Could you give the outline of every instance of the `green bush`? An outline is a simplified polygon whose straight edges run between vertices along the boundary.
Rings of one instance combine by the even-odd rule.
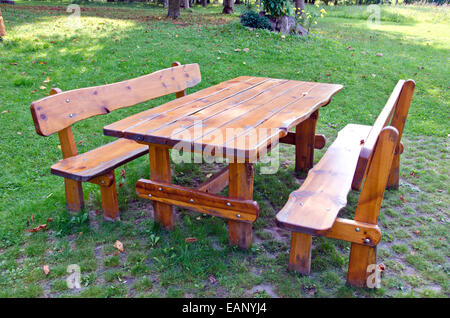
[[[244,13],[243,13],[240,20],[242,25],[248,27],[256,28],[261,29],[266,29],[271,30],[272,26],[269,20],[266,16],[262,16],[257,13],[257,12],[252,11],[248,11]]]
[[[264,10],[268,16],[274,17],[289,16],[293,16],[294,12],[293,10],[293,6],[290,0],[262,0],[262,2]]]

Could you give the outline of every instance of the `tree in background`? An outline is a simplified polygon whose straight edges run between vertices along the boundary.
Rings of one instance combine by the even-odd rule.
[[[180,15],[180,0],[169,0],[168,7],[168,13],[167,17],[174,18],[172,19],[177,19]]]
[[[232,14],[234,11],[234,1],[232,0],[223,0],[223,3],[224,7],[222,13],[225,14]]]
[[[296,15],[301,16],[302,13],[305,9],[305,0],[295,0]]]
[[[1,10],[0,11],[0,41],[2,37],[6,35],[6,30],[4,26]]]

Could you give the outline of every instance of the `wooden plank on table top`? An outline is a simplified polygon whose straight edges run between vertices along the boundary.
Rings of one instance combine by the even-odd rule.
[[[253,156],[256,156],[259,149],[267,147],[273,142],[278,142],[278,138],[285,136],[291,128],[310,116],[312,113],[322,106],[328,103],[332,96],[343,87],[340,85],[331,86],[328,84],[320,84],[305,92],[306,94],[276,110],[269,112],[255,124],[249,126],[246,131],[232,139],[227,141],[225,145],[226,148],[233,148],[232,144],[238,144],[238,148],[254,151]],[[246,157],[252,154],[248,153]]]
[[[255,140],[253,138],[251,143],[234,145],[229,143],[237,137],[248,132],[255,134],[252,129],[294,102],[302,99],[312,88],[318,84],[315,83],[292,81],[285,84],[285,89],[281,90],[281,85],[277,88],[282,91],[274,95],[263,96],[259,99],[252,100],[241,114],[230,113],[222,114],[220,117],[214,118],[216,122],[205,125],[213,127],[199,138],[192,140],[183,139],[182,142],[193,142],[197,145],[202,145],[195,149],[200,149],[207,145],[208,148],[223,148],[222,153],[230,154],[234,153],[233,149],[240,149],[244,151],[255,148]],[[232,137],[227,139],[227,129],[234,128],[236,131]],[[243,156],[248,157],[248,153],[238,155],[239,157]],[[273,134],[269,134],[268,138],[272,138]],[[277,136],[280,133],[276,131]]]
[[[179,111],[168,113],[164,115],[156,117],[142,125],[125,130],[125,136],[134,136],[133,139],[140,136],[145,140],[145,136],[152,135],[161,136],[164,140],[175,131],[182,130],[186,126],[193,126],[194,121],[205,120],[211,117],[219,115],[226,110],[234,108],[247,101],[280,84],[284,82],[283,80],[268,79],[268,80],[243,88],[238,88],[227,97],[219,101],[210,102],[207,100],[203,103],[197,103],[189,108],[184,108]]]
[[[221,100],[241,89],[239,88],[255,85],[268,79],[261,78],[242,76],[199,91],[171,101],[161,106],[152,108],[111,124],[104,127],[104,134],[110,136],[123,137],[123,132],[128,129],[144,124],[159,116],[172,112],[182,110],[198,103],[207,103]]]
[[[290,83],[286,80],[278,80],[272,79],[258,86],[248,90],[248,94],[238,96],[232,103],[230,98],[224,102],[185,117],[177,122],[153,133],[154,134],[162,137],[167,136],[175,137],[181,134],[193,135],[195,130],[199,128],[193,126],[200,121],[204,131],[210,127],[214,129],[218,125],[222,125],[227,122],[230,118],[234,118],[240,114],[247,112],[249,108],[254,107],[271,96],[278,96],[279,91],[295,84]]]
[[[288,103],[292,100],[297,99],[299,90],[307,89],[308,85],[314,85],[303,82],[288,81],[246,102],[239,107],[223,113],[218,116],[213,117],[203,122],[202,132],[202,136],[195,136],[195,127],[188,129],[186,133],[187,136],[193,136],[193,138],[183,138],[182,141],[204,143],[214,145],[219,145],[226,142],[223,138],[226,137],[226,129],[233,128],[240,128],[244,129],[259,121],[262,115],[272,111],[281,105]],[[213,136],[217,135],[218,132],[223,140],[214,140]],[[180,137],[184,132],[180,132]]]

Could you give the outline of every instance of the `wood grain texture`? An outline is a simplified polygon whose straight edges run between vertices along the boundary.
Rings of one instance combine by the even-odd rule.
[[[316,134],[314,137],[314,148],[317,149],[322,149],[325,147],[326,143],[326,137],[322,134]],[[279,139],[279,142],[282,143],[286,144],[295,145],[295,139],[296,133],[294,132],[287,132],[289,133],[285,136]]]
[[[140,179],[136,185],[136,191],[139,197],[168,204],[180,206],[195,210],[199,212],[224,218],[250,223],[254,222],[257,218],[259,214],[259,209],[258,205],[255,201],[230,198],[208,193],[194,189],[192,189],[181,186],[148,180]]]
[[[296,232],[292,232],[291,245],[290,250],[288,270],[295,271],[301,274],[306,275],[310,275],[311,259],[311,250],[312,236],[307,234]]]
[[[197,190],[205,192],[214,194],[218,193],[224,189],[229,183],[229,167],[227,166],[220,170],[219,172],[212,176],[207,180],[196,188]]]
[[[276,216],[277,223],[281,226],[292,231],[296,231],[311,234],[317,234],[321,231],[325,231],[331,229],[339,212],[347,203],[347,196],[351,188],[351,183],[361,147],[360,140],[365,138],[368,134],[370,130],[370,126],[366,126],[350,124],[340,131],[336,139],[313,169],[309,171],[308,176],[302,185],[299,189],[291,193],[287,203]]]
[[[181,142],[185,144],[187,150],[198,152],[209,149],[212,155],[227,157],[257,158],[260,151],[271,146],[272,139],[278,144],[278,138],[287,135],[288,130],[309,117],[319,108],[329,103],[331,97],[341,89],[342,85],[303,82],[265,78],[240,77],[181,98],[174,101],[136,115],[105,127],[103,132],[107,135],[131,139],[150,144],[159,144],[173,147]],[[234,132],[229,134],[230,128]]]
[[[400,155],[403,151],[403,146],[401,140],[403,132],[413,95],[415,87],[415,82],[412,80],[408,80],[404,83],[401,94],[397,103],[397,106],[391,122],[391,126],[395,127],[399,133],[399,142],[396,148],[389,176],[387,183],[387,188],[395,189],[399,188],[400,160]]]
[[[56,175],[82,182],[91,180],[91,179],[104,174],[130,161],[147,153],[149,147],[137,143],[131,140],[120,139],[79,155],[67,158],[59,161],[55,164],[51,166],[51,172]]]
[[[82,210],[84,206],[84,201],[83,194],[82,183],[78,181],[66,178],[64,180],[65,190],[66,206],[67,210],[71,211],[78,212]],[[75,142],[72,130],[70,126],[58,132],[59,139],[63,158],[68,158],[73,157],[77,155],[77,151]],[[50,90],[50,95],[54,95],[58,94],[62,92],[59,88],[54,88]]]
[[[186,95],[186,90],[182,90],[177,92],[176,93],[176,98],[178,98],[182,97]],[[173,62],[171,66],[174,67],[183,65],[179,62]]]
[[[38,100],[31,104],[31,111],[37,133],[43,136],[47,136],[57,132],[81,120],[97,115],[107,114],[113,110],[138,104],[149,100],[155,98],[182,91],[189,87],[193,87],[201,81],[201,77],[198,64],[190,64],[168,68],[136,78],[116,83],[67,91]]]
[[[100,187],[102,207],[103,215],[104,219],[111,221],[120,220],[117,193],[115,178],[114,169],[113,171],[109,171],[106,175],[107,178],[110,179],[110,182],[103,184],[100,181]]]
[[[318,110],[310,115],[310,117],[296,126],[295,141],[296,154],[295,167],[295,171],[300,172],[306,172],[313,167],[314,161],[314,155],[315,133],[317,123],[318,119]]]
[[[392,160],[398,141],[399,134],[396,128],[390,126],[382,129],[374,147],[374,152],[360,196],[355,212],[354,220],[360,222],[376,225],[388,178]],[[371,264],[376,264],[376,247],[362,246],[359,244],[352,243],[347,278],[347,282],[352,285],[357,286],[365,286],[367,277],[367,266]]]
[[[360,244],[371,246],[376,246],[381,239],[381,232],[380,228],[376,225],[356,221],[342,218],[337,218],[331,229],[326,231],[322,231],[318,232],[318,235],[326,237],[350,242]],[[367,243],[365,242],[366,238],[367,239],[371,240]]]
[[[229,163],[229,197],[246,200],[251,200],[253,196],[254,168],[253,164],[247,163]],[[252,243],[252,224],[231,220],[228,221],[229,235],[229,241],[230,245],[236,245],[243,249],[248,249]]]
[[[400,80],[395,87],[386,104],[377,118],[369,134],[365,140],[360,154],[355,172],[354,179],[352,183],[352,188],[355,190],[359,190],[366,175],[368,167],[375,144],[380,133],[383,128],[391,123],[399,132],[400,138],[402,134],[404,126],[409,109],[415,85],[414,81],[410,80],[406,81]],[[396,177],[394,174],[393,181]]]
[[[170,159],[169,150],[167,147],[163,147],[159,145],[149,145],[150,169],[150,179],[153,181],[161,182],[169,184],[171,183],[171,178]],[[174,211],[172,205],[160,202],[154,202],[154,217],[155,221],[161,224],[163,228],[168,230],[172,230],[174,225]]]

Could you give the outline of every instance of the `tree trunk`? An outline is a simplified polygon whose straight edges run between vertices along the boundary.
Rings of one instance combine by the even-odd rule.
[[[224,7],[222,13],[225,14],[232,14],[234,11],[234,4],[233,0],[223,0],[223,3]]]
[[[234,4],[237,5],[241,4],[241,1],[239,0],[235,0]]]
[[[305,10],[305,0],[295,0],[296,13],[299,17],[300,16],[302,15],[302,11]]]
[[[205,7],[207,6],[207,0],[202,0],[201,3],[202,6]]]
[[[0,38],[6,35],[6,31],[3,21],[1,10],[0,11]]]
[[[169,0],[168,3],[168,13],[167,17],[171,18],[176,19],[180,16],[180,0]]]
[[[180,3],[180,7],[184,8],[185,9],[189,9],[190,7],[190,1],[188,0],[181,0]]]

